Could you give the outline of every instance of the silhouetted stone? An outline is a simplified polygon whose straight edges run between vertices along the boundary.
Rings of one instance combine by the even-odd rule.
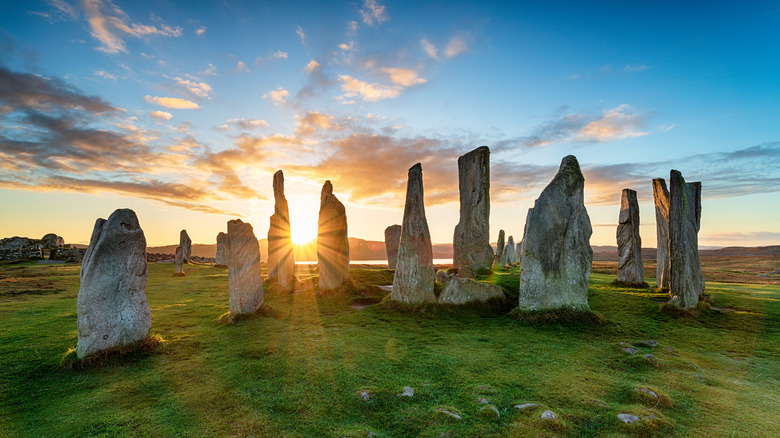
[[[191,239],[188,235],[186,230],[181,230],[180,235],[180,242],[179,246],[181,246],[183,250],[183,263],[189,263],[191,259],[192,243]]]
[[[175,251],[175,260],[174,258],[175,266],[175,273],[172,275],[175,277],[181,277],[186,275],[183,272],[183,259],[184,251],[182,247],[178,246]]]
[[[144,290],[147,282],[146,240],[135,213],[129,209],[118,209],[109,216],[108,220],[100,219],[96,221],[82,265],[80,277],[80,287],[77,299],[78,340],[76,352],[78,358],[106,349],[131,344],[145,339],[149,334],[151,326],[151,316]]]
[[[290,226],[289,208],[284,192],[284,173],[280,170],[273,175],[273,186],[275,203],[274,213],[270,218],[270,227],[268,233],[268,279],[276,282],[285,289],[292,289],[294,285],[294,262]]]
[[[397,258],[402,227],[401,225],[391,225],[386,228],[384,233],[385,237],[385,244],[388,263],[388,267],[393,270],[396,268]]]
[[[704,291],[705,283],[702,275],[698,251],[698,232],[700,227],[701,209],[701,183],[697,182],[687,184],[679,171],[672,170],[670,177],[669,217],[670,297],[669,305],[684,310],[690,310],[696,307]]]
[[[227,222],[228,236],[226,248],[226,255],[229,279],[229,307],[231,315],[250,314],[255,312],[262,306],[264,299],[263,281],[261,271],[259,244],[250,224],[242,222],[239,218]]]
[[[516,259],[515,254],[515,244],[512,236],[509,237],[501,255],[499,263],[500,267],[512,266],[515,262]]]
[[[472,279],[452,277],[448,280],[439,297],[439,303],[460,305],[471,303],[485,303],[493,299],[502,300],[506,297],[502,288],[497,285],[482,283]]]
[[[563,158],[559,171],[535,202],[533,209],[529,210],[523,247],[519,304],[520,310],[529,311],[565,308],[576,310],[589,310],[587,297],[592,258],[592,250],[588,241],[593,231],[583,199],[584,179],[576,158],[570,155]]]
[[[670,267],[669,262],[669,193],[664,179],[659,178],[652,180],[656,219],[657,243],[657,258],[656,279],[658,288],[668,289],[670,285],[669,280],[669,271]]]
[[[490,188],[490,152],[488,146],[482,146],[458,158],[460,210],[460,219],[455,228],[453,243],[453,265],[458,271],[458,276],[462,278],[471,278],[479,271],[491,268],[494,256],[492,248],[489,242]]]
[[[220,231],[217,236],[216,241],[216,245],[215,266],[220,267],[227,267],[227,256],[226,258],[227,251],[228,235]]]
[[[409,169],[406,197],[398,257],[391,296],[393,300],[411,304],[431,303],[437,301],[434,293],[435,273],[433,265],[432,247],[428,225],[425,215],[423,190],[422,165],[418,163]]]
[[[317,251],[319,274],[319,290],[324,291],[344,288],[349,275],[349,249],[347,219],[344,206],[333,193],[333,188],[330,181],[326,181],[322,189],[318,225]]]
[[[629,189],[622,190],[621,207],[619,215],[619,222],[616,233],[619,260],[618,267],[617,281],[621,283],[639,285],[644,284],[644,275],[641,251],[641,239],[639,231],[640,220],[639,209],[636,191]]]
[[[493,267],[496,268],[501,267],[500,260],[504,250],[505,246],[505,232],[502,228],[499,232],[496,251],[494,257]]]
[[[60,236],[53,233],[50,233],[43,236],[41,240],[43,244],[45,249],[50,249],[57,248],[61,247],[65,245],[64,239]]]

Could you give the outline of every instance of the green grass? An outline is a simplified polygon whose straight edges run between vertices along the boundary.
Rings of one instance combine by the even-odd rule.
[[[390,270],[353,268],[346,295],[317,296],[308,290],[290,294],[268,288],[264,313],[229,324],[223,316],[228,310],[227,270],[197,265],[186,265],[187,277],[171,277],[172,265],[150,264],[147,296],[152,312],[152,332],[163,341],[150,351],[108,357],[96,365],[80,368],[63,366],[76,342],[76,297],[78,289],[78,267],[71,265],[3,265],[0,273],[0,436],[184,436],[365,437],[372,431],[376,437],[430,437],[580,436],[773,437],[780,428],[780,286],[707,283],[713,307],[693,317],[664,313],[659,309],[668,296],[653,290],[613,286],[614,275],[592,275],[589,305],[601,318],[599,323],[562,320],[542,323],[516,319],[503,310],[453,309],[436,312],[406,312],[379,304],[356,310],[354,303],[378,302],[385,293],[374,286],[393,282]],[[517,268],[480,277],[517,296]],[[629,412],[644,419],[636,424],[623,424],[615,415]],[[301,273],[300,290],[315,281],[316,273]],[[558,415],[558,421],[541,421],[540,414],[549,408]],[[513,405],[536,401],[541,406],[518,412]],[[500,418],[484,409],[483,398],[499,410]],[[414,397],[399,397],[404,386],[414,387]],[[657,348],[641,344],[642,339],[658,341]],[[656,398],[634,388],[645,388],[658,394]],[[444,410],[461,415],[461,421],[444,414]],[[637,356],[622,351],[627,347],[638,349]],[[365,390],[372,397],[366,402],[359,395]]]

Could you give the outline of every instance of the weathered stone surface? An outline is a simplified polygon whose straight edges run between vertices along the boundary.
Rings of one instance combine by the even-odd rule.
[[[439,297],[439,303],[458,305],[477,302],[484,303],[493,299],[504,299],[505,297],[503,290],[500,286],[491,284],[482,283],[472,279],[454,277],[449,279],[446,284]]]
[[[151,316],[145,293],[147,278],[147,265],[145,257],[146,241],[135,212],[129,209],[117,209],[107,219],[97,219],[82,265],[80,277],[80,287],[77,299],[78,340],[76,352],[78,358],[106,349],[134,343],[145,339],[149,334],[151,326]]]
[[[436,272],[436,281],[440,283],[444,284],[451,280],[454,277],[452,277],[444,270],[440,270]]]
[[[228,237],[226,248],[226,256],[229,280],[229,310],[232,315],[249,314],[254,313],[262,306],[264,299],[263,283],[261,270],[259,245],[251,225],[236,219],[227,222]]]
[[[42,241],[23,237],[15,236],[8,238],[0,239],[0,260],[15,261],[30,259],[43,259],[42,249],[44,246]]]
[[[621,413],[617,415],[618,418],[625,423],[633,423],[638,421],[641,419],[637,416],[632,414],[623,413]]]
[[[526,219],[523,230],[523,235],[519,244],[518,245],[518,252],[517,254],[518,262],[520,262],[522,267],[522,259],[524,244],[526,237],[528,228],[528,224],[534,208],[529,208],[527,212]]]
[[[180,242],[179,246],[181,246],[183,250],[183,263],[189,263],[191,259],[192,243],[191,239],[188,235],[186,230],[181,230],[180,235]]]
[[[656,273],[657,287],[665,289],[669,288],[669,219],[669,193],[664,179],[659,178],[652,180],[656,219],[657,243],[657,264]]]
[[[460,209],[460,219],[455,228],[453,242],[453,265],[458,271],[458,276],[462,278],[472,278],[476,272],[490,269],[493,263],[494,254],[489,242],[490,188],[490,152],[488,146],[482,146],[458,158]]]
[[[276,282],[285,289],[290,289],[294,287],[294,263],[290,224],[289,207],[284,192],[284,177],[281,169],[273,175],[273,186],[275,203],[274,208],[274,213],[270,218],[270,225],[268,233],[268,279]]]
[[[521,261],[521,257],[522,251],[521,253],[522,247],[522,241],[519,242],[515,244],[515,264],[519,264]]]
[[[82,263],[83,258],[82,253],[74,244],[70,249],[68,257],[68,261],[78,263]]]
[[[184,249],[180,246],[178,246],[175,251],[175,271],[174,276],[184,276],[183,269],[183,263]]]
[[[535,202],[533,209],[529,210],[523,247],[519,304],[521,310],[528,311],[567,308],[577,310],[589,310],[587,295],[593,253],[589,241],[592,231],[590,220],[583,199],[584,179],[576,158],[572,155],[563,158],[559,171]]]
[[[319,275],[319,289],[323,291],[339,289],[345,286],[349,275],[349,249],[347,219],[344,206],[333,193],[333,188],[330,181],[326,181],[321,191],[321,204],[319,214],[317,248]]]
[[[531,409],[539,406],[539,404],[537,403],[532,402],[530,403],[526,403],[514,406],[516,409],[521,410]]]
[[[220,231],[217,236],[216,241],[216,245],[215,266],[222,267],[227,267],[227,256],[226,258],[227,251],[228,235]]]
[[[41,240],[43,244],[45,249],[59,248],[65,245],[65,242],[63,238],[53,233],[50,233],[43,236]]]
[[[391,296],[393,300],[411,304],[430,303],[437,301],[434,293],[435,273],[433,265],[433,256],[432,245],[424,208],[422,170],[421,164],[417,163],[409,169],[406,197],[399,250]]]
[[[507,243],[502,252],[499,263],[500,267],[512,266],[516,262],[515,249],[515,243],[512,235],[508,237]]]
[[[640,284],[644,283],[644,274],[641,250],[641,239],[639,231],[640,220],[639,209],[636,191],[629,189],[624,189],[622,193],[618,227],[616,233],[619,260],[618,267],[617,281],[626,284]]]
[[[679,171],[672,170],[670,177],[669,217],[669,241],[670,289],[671,299],[668,303],[674,307],[685,310],[690,310],[696,307],[704,291],[705,283],[701,271],[701,267],[698,252],[698,232],[700,227],[701,209],[701,182],[687,183]]]
[[[396,267],[398,251],[400,242],[400,238],[402,229],[402,225],[391,225],[386,228],[384,233],[385,237],[385,244],[388,263],[389,268],[394,270]]]
[[[496,251],[494,257],[493,267],[495,268],[500,267],[500,259],[505,247],[505,230],[500,230],[499,232]]]
[[[544,420],[555,420],[557,419],[557,415],[552,411],[551,410],[547,410],[541,414],[541,419]]]

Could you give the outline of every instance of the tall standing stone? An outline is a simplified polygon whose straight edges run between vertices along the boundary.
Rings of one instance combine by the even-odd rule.
[[[231,315],[250,314],[258,310],[264,302],[264,295],[259,245],[251,225],[237,219],[228,221],[227,225],[228,235],[226,253],[229,281],[229,309]]]
[[[318,224],[317,252],[319,275],[319,291],[325,291],[339,289],[345,287],[349,274],[349,246],[347,220],[344,206],[333,193],[333,188],[330,181],[326,181],[322,188]]]
[[[277,281],[279,285],[286,289],[292,288],[294,281],[294,262],[290,226],[290,221],[288,205],[284,192],[284,177],[281,169],[273,175],[273,186],[275,203],[274,213],[270,218],[270,227],[268,233],[268,279]]]
[[[227,251],[228,235],[220,231],[217,236],[216,240],[216,244],[215,267],[227,267],[227,256],[226,258]]]
[[[519,290],[519,308],[524,311],[547,310],[562,308],[588,311],[589,307],[587,297],[592,258],[592,249],[589,242],[592,230],[583,195],[584,179],[576,158],[570,155],[563,158],[558,172],[551,182],[543,191],[528,214],[522,254],[521,279]]]
[[[520,263],[521,259],[522,241],[520,242],[518,242],[515,247],[515,263]]]
[[[515,244],[512,235],[507,240],[507,244],[505,245],[500,258],[500,267],[512,266],[515,261]]]
[[[494,257],[494,267],[500,267],[500,260],[504,250],[505,246],[505,232],[502,228],[499,232],[496,251]]]
[[[134,211],[129,209],[118,209],[111,214],[107,220],[101,218],[96,221],[87,251],[83,259],[80,277],[80,287],[77,299],[78,340],[76,352],[78,358],[106,349],[126,345],[143,340],[149,335],[151,324],[150,310],[145,295],[145,288],[147,281],[146,244],[145,236]]]
[[[178,277],[185,276],[183,272],[183,254],[184,252],[182,247],[178,246],[175,251],[175,271],[173,275],[174,277]]]
[[[188,235],[186,230],[181,230],[180,235],[180,242],[179,246],[181,246],[183,250],[183,263],[189,263],[191,259],[192,243],[191,239]]]
[[[390,269],[394,270],[396,266],[398,252],[402,227],[401,225],[391,225],[386,228],[384,233],[385,237],[385,242],[388,265]]]
[[[453,262],[454,268],[458,269],[458,276],[462,278],[469,278],[474,277],[475,273],[482,270],[489,270],[493,263],[494,253],[489,242],[490,188],[490,152],[488,146],[482,146],[458,158],[460,209],[460,219],[455,228],[453,243]]]
[[[652,179],[656,219],[657,243],[657,258],[656,279],[658,288],[669,289],[670,284],[669,282],[670,276],[669,271],[670,267],[669,262],[669,193],[664,178]]]
[[[616,234],[619,260],[618,267],[617,281],[625,284],[640,285],[644,283],[644,274],[641,250],[641,239],[639,230],[640,220],[639,209],[636,191],[629,189],[624,189],[622,192],[620,213]]]
[[[391,296],[393,300],[411,304],[431,303],[437,301],[434,293],[435,275],[432,246],[428,225],[425,215],[422,173],[421,163],[417,163],[409,170],[406,197],[398,257],[395,271]]]
[[[686,183],[680,172],[672,169],[670,178],[669,215],[669,248],[670,270],[670,289],[671,299],[669,304],[674,307],[685,310],[690,310],[695,308],[704,292],[705,284],[701,269],[698,251],[698,232],[700,227],[701,209],[701,182]]]

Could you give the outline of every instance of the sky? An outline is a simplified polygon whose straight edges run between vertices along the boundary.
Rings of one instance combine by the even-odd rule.
[[[575,2],[539,1],[491,2],[361,0],[320,2],[96,0],[0,1],[0,237],[60,234],[67,243],[88,243],[95,221],[118,208],[135,209],[149,245],[175,244],[184,228],[195,243],[213,243],[230,218],[251,222],[258,238],[266,236],[273,207],[272,174],[283,169],[294,242],[315,239],[320,190],[326,179],[332,181],[335,195],[346,205],[350,236],[382,241],[385,227],[402,222],[407,170],[422,162],[427,218],[433,242],[450,243],[458,217],[457,157],[485,144],[491,149],[491,242],[502,228],[519,242],[527,210],[556,173],[564,155],[576,155],[585,175],[585,203],[593,225],[592,245],[614,245],[622,188],[638,191],[643,245],[655,246],[655,221],[651,181],[679,169],[688,181],[702,181],[701,246],[759,246],[780,244],[780,30],[780,2]]]

